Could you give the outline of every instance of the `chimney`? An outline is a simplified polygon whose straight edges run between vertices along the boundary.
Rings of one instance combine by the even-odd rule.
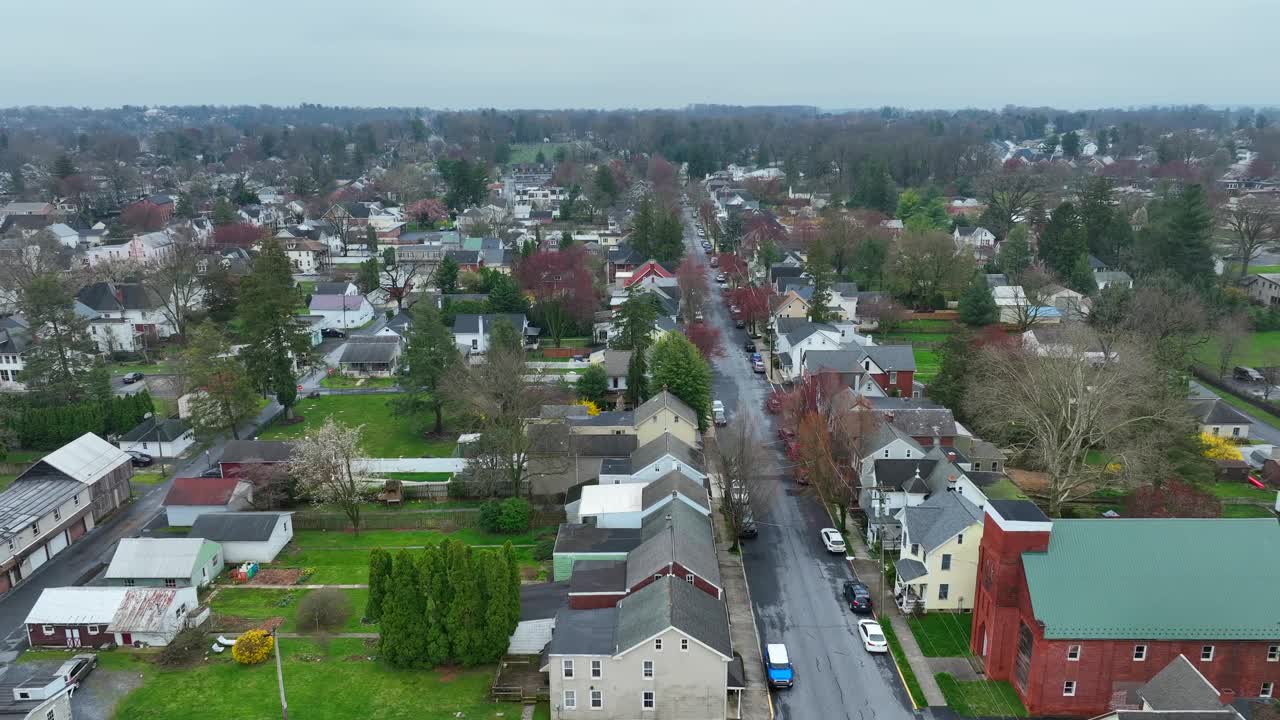
[[[887,422],[892,423],[894,420],[894,412],[891,410],[889,410],[884,413],[885,419]]]
[[[1234,690],[1229,688],[1225,688],[1220,691],[1219,700],[1224,705],[1230,705],[1236,698],[1236,694]]]
[[[956,452],[952,451],[947,451],[946,455],[949,462],[955,463],[958,457]]]
[[[947,481],[947,492],[956,492],[958,485],[958,477],[953,474],[948,476]]]

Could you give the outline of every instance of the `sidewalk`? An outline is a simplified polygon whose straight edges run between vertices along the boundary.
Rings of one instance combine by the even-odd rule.
[[[924,694],[923,703],[928,706],[947,706],[946,701],[934,677],[936,671],[929,659],[923,653],[903,614],[892,600],[885,602],[881,598],[892,598],[892,588],[886,588],[882,594],[880,584],[883,579],[878,558],[874,558],[864,539],[858,531],[851,532],[846,522],[845,534],[848,540],[850,553],[855,573],[870,589],[882,620],[887,617],[903,651],[904,655]]]

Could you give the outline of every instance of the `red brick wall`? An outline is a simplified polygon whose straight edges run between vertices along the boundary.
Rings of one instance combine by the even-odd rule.
[[[27,624],[32,646],[67,647],[68,628],[77,628],[80,632],[80,643],[82,647],[94,647],[110,642],[114,642],[114,635],[106,631],[107,623],[96,626],[99,632],[95,634],[89,634],[89,625],[53,625],[53,635],[44,635],[42,624]]]

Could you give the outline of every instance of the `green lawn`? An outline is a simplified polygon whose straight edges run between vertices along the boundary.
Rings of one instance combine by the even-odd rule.
[[[913,700],[913,705],[922,706],[926,703],[923,691],[915,674],[907,660],[904,652],[888,617],[882,615],[879,619],[882,630],[888,643],[895,662],[905,681],[907,691]]]
[[[558,148],[568,146],[563,143],[519,143],[510,145],[511,154],[509,163],[514,164],[531,164],[536,162],[538,151],[542,152],[546,163],[555,164],[555,154]]]
[[[969,644],[971,631],[970,616],[936,612],[917,617],[908,617],[908,623],[923,653],[929,657],[961,657],[969,654]]]
[[[1027,717],[1027,712],[1016,692],[1009,683],[1001,681],[986,681],[960,682],[947,673],[937,673],[935,678],[950,708],[960,716],[969,717]]]
[[[940,372],[941,362],[941,355],[935,350],[913,346],[913,352],[916,364],[916,370],[915,379],[926,383],[934,378]]]
[[[1020,499],[1027,499],[1027,497],[1018,486],[1009,479],[1006,477],[982,489],[989,499],[1011,500]]]
[[[413,457],[450,457],[455,448],[457,434],[449,433],[442,439],[428,439],[415,429],[421,424],[414,419],[394,414],[390,404],[394,395],[333,395],[301,400],[295,408],[296,413],[304,417],[304,422],[288,425],[274,423],[262,432],[257,439],[272,440],[299,438],[321,426],[329,416],[346,425],[364,425],[362,447],[371,457],[380,458]]]
[[[391,388],[396,386],[397,378],[382,377],[372,378],[358,378],[335,374],[321,380],[321,386],[327,388]]]
[[[539,528],[525,533],[511,535],[487,533],[479,529],[465,528],[449,533],[425,530],[365,530],[358,534],[343,532],[331,532],[316,530],[297,530],[293,542],[303,549],[328,548],[356,548],[420,546],[437,543],[447,538],[461,541],[469,545],[501,545],[510,540],[515,545],[531,545],[536,543],[538,537],[555,533],[555,528]]]
[[[110,370],[112,375],[123,375],[132,372],[141,372],[145,375],[164,375],[176,373],[176,367],[166,362],[160,362],[152,364],[139,363],[113,363],[109,365]]]
[[[137,472],[130,479],[131,484],[154,485],[162,483],[166,480],[167,476],[157,472]]]
[[[17,474],[6,474],[4,475],[0,475],[0,492],[7,488],[16,480]]]
[[[34,463],[44,457],[49,452],[38,450],[8,450],[3,457],[3,462],[17,464],[23,464],[28,465]]]
[[[1223,504],[1223,517],[1240,519],[1249,518],[1275,518],[1277,515],[1266,507],[1258,505]]]
[[[1276,496],[1276,489],[1260,489],[1246,482],[1218,482],[1211,487],[1212,494],[1221,499],[1236,498],[1254,500],[1263,502],[1274,503]]]
[[[1280,331],[1251,332],[1246,342],[1241,344],[1237,349],[1231,363],[1232,365],[1259,366],[1265,367],[1280,363]],[[1219,352],[1217,339],[1212,337],[1209,341],[1200,346],[1197,352],[1197,360],[1215,372],[1219,365]]]
[[[315,590],[298,590],[230,588],[220,590],[209,605],[215,613],[258,620],[282,616],[285,620],[282,630],[286,632],[298,632],[296,613],[299,604],[305,595]],[[368,589],[341,589],[351,602],[351,615],[339,632],[376,632],[376,626],[362,624],[361,618],[368,599]]]
[[[280,646],[291,720],[333,720],[368,716],[382,720],[453,720],[461,716],[471,720],[511,719],[520,715],[520,705],[490,703],[487,693],[495,672],[491,665],[472,669],[394,670],[368,658],[377,651],[355,639],[337,639],[324,646],[307,640],[283,639]],[[145,684],[117,704],[116,717],[134,720],[168,720],[179,717],[189,720],[273,720],[281,716],[275,666],[271,661],[252,666],[239,666],[225,653],[189,670],[165,671],[135,660],[134,665],[146,678]]]

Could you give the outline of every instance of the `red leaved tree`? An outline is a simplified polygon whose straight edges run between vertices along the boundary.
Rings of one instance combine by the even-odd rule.
[[[415,221],[422,224],[428,224],[448,218],[448,210],[440,200],[432,198],[426,198],[407,204],[404,209],[404,213]]]
[[[716,327],[706,322],[696,322],[687,326],[685,335],[688,339],[708,362],[715,357],[721,357],[725,355],[721,339],[721,331]]]
[[[1181,480],[1170,479],[1160,485],[1146,486],[1135,489],[1125,502],[1125,514],[1130,517],[1165,518],[1214,518],[1222,516],[1222,503],[1210,493]]]
[[[681,297],[680,311],[686,323],[692,323],[697,315],[703,311],[710,295],[706,266],[699,261],[692,255],[687,255],[677,268],[675,274]]]
[[[132,204],[122,211],[120,217],[121,222],[135,232],[153,232],[163,229],[168,219],[169,213],[158,206],[145,201]]]
[[[523,290],[534,299],[534,309],[543,328],[548,332],[556,347],[572,329],[588,329],[598,303],[586,249],[580,246],[573,246],[564,250],[541,250],[522,260],[516,270],[516,278]]]
[[[218,227],[214,230],[213,241],[216,246],[249,248],[261,240],[264,234],[263,229],[248,223],[237,223]]]
[[[752,325],[752,330],[759,330],[762,325],[768,321],[771,292],[767,287],[741,287],[732,291],[730,295],[732,304],[738,308],[736,317]]]
[[[745,260],[733,253],[721,253],[717,255],[717,266],[720,271],[725,273],[728,278],[733,284],[738,285],[745,283],[747,276],[747,266]]]

